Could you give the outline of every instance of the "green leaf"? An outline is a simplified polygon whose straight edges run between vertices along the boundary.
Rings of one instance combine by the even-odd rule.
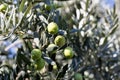
[[[104,40],[103,45],[105,45],[106,44],[108,40],[107,41],[108,37],[107,35]]]
[[[25,55],[26,54],[20,54],[21,59],[27,64],[30,65],[31,62],[30,61]]]
[[[68,64],[66,64],[66,65],[62,67],[57,76],[57,79],[55,80],[61,80],[61,78],[63,78],[68,68]]]
[[[30,1],[29,5],[26,10],[24,14],[25,17],[29,12],[32,7],[33,6],[31,2]]]
[[[116,11],[116,5],[114,5],[113,10],[113,15],[115,15]]]
[[[16,59],[17,65],[20,67],[22,67],[22,62],[19,51],[18,52]]]
[[[19,8],[19,12],[22,12],[25,4],[26,0],[20,0],[22,1]]]
[[[120,18],[116,18],[115,20],[114,18],[114,22],[113,26],[114,26],[118,23],[119,19]]]
[[[114,33],[119,25],[117,24],[110,30],[109,35],[110,35]]]
[[[30,40],[28,40],[27,43],[30,50],[32,50],[33,49],[32,44]]]
[[[86,12],[89,6],[89,0],[87,0],[86,3]]]
[[[19,49],[18,52],[16,59],[16,61],[19,67],[22,67],[23,62],[29,65],[31,64],[30,60],[25,56],[26,55],[21,53],[21,49]]]

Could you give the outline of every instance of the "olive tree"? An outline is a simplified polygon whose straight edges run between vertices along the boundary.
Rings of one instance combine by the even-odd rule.
[[[0,68],[0,80],[22,80],[26,79],[33,80],[103,80],[120,79],[119,74],[119,45],[114,41],[118,39],[114,33],[118,27],[118,19],[115,6],[114,6],[113,10],[100,9],[92,4],[92,0],[83,0],[67,1],[57,0],[59,1],[53,0],[12,0],[8,1],[6,0],[2,0],[0,3],[0,45],[1,43],[0,50],[1,63]],[[1,7],[4,3],[5,7]]]

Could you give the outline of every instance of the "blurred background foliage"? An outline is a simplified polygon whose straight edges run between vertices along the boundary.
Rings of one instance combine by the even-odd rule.
[[[5,4],[6,6],[5,10],[0,10],[0,67],[0,80],[120,80],[120,65],[119,61],[120,57],[119,50],[119,41],[115,33],[118,28],[118,23],[119,19],[116,13],[116,8],[114,4],[112,9],[105,9],[104,7],[100,7],[100,5],[94,5],[94,0],[1,0],[0,5]],[[42,57],[45,61],[45,66],[42,70],[38,71],[33,68],[32,64],[31,55],[31,51],[35,48],[39,48],[42,52]],[[50,43],[54,43],[54,40],[57,35],[61,35],[65,37],[66,41],[65,45],[61,47],[51,48],[47,48]],[[59,26],[59,30],[57,34],[53,35],[49,34],[47,30],[47,25],[51,22],[55,22]],[[68,46],[72,47],[74,51],[74,55],[72,59],[66,59],[63,54],[63,50]],[[49,56],[49,52],[53,50],[56,49],[56,54],[50,55]],[[57,65],[57,70],[50,67],[55,65]],[[81,78],[77,79],[76,74]]]

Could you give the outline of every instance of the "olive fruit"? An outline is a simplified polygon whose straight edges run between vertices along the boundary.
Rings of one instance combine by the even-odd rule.
[[[52,22],[48,24],[47,29],[50,34],[54,34],[58,33],[58,25],[54,22]]]
[[[0,7],[0,11],[3,11],[7,9],[8,5],[6,4],[1,4]]]
[[[41,58],[36,61],[35,62],[34,66],[36,70],[40,70],[43,69],[44,65],[45,67],[45,63],[44,59]]]
[[[31,52],[31,57],[33,60],[37,60],[41,58],[42,53],[40,49],[33,49]]]
[[[56,64],[54,66],[53,64],[53,69],[56,70],[58,68]]]
[[[47,50],[49,52],[52,54],[56,53],[57,49],[57,45],[56,45],[52,43],[48,45]]]
[[[73,49],[70,47],[66,47],[64,50],[64,54],[65,58],[69,58],[69,59],[73,57],[74,55]]]
[[[64,36],[59,35],[55,38],[54,42],[56,45],[60,47],[64,46],[66,41]]]
[[[75,73],[74,78],[76,80],[83,80],[82,75],[79,73]]]

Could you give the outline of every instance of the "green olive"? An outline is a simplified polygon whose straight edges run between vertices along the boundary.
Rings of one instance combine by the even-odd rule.
[[[56,64],[54,66],[53,64],[53,69],[56,70],[58,68]]]
[[[7,9],[8,5],[6,4],[1,4],[0,7],[0,11],[3,11]]]
[[[64,46],[66,41],[64,36],[59,35],[55,38],[54,42],[56,45],[60,47]]]
[[[75,73],[74,78],[76,80],[83,80],[82,75],[79,73]]]
[[[45,67],[45,63],[44,59],[40,58],[42,59],[38,59],[37,62],[36,60],[34,66],[36,70],[40,70],[43,69],[44,65]]]
[[[47,29],[50,34],[57,34],[58,32],[58,25],[54,22],[52,22],[48,24]]]
[[[31,57],[33,60],[37,60],[41,58],[42,53],[40,49],[33,49],[31,52]]]
[[[69,59],[73,57],[74,55],[73,49],[70,47],[66,47],[64,50],[64,54],[65,58],[69,58]]]

